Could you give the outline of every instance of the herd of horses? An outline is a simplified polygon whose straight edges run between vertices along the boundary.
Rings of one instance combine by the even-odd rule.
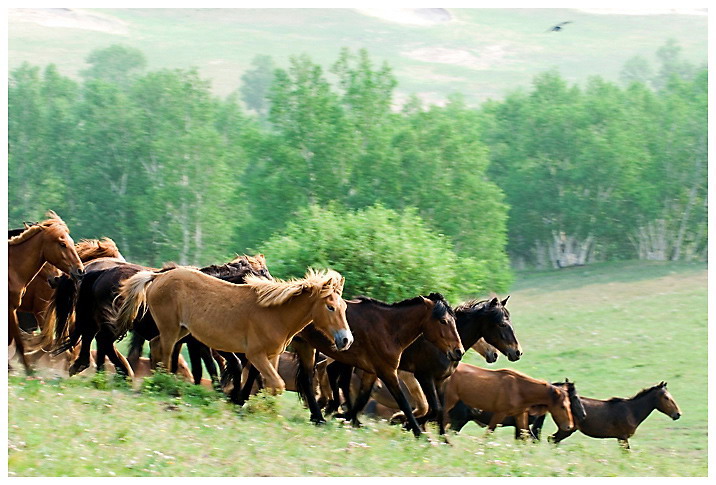
[[[70,376],[84,371],[95,361],[98,370],[104,370],[107,357],[117,372],[134,379],[158,366],[227,393],[229,400],[240,405],[261,387],[274,394],[288,390],[297,391],[310,411],[310,420],[321,424],[329,414],[359,426],[361,413],[385,417],[420,436],[427,422],[436,422],[441,436],[450,428],[458,432],[470,420],[493,431],[498,426],[514,426],[516,438],[539,438],[545,416],[549,413],[559,429],[551,438],[556,443],[577,431],[596,438],[616,438],[624,448],[640,423],[655,409],[676,420],[682,413],[663,382],[642,390],[630,399],[614,398],[602,400],[579,396],[572,381],[550,383],[510,369],[491,370],[460,362],[467,349],[475,349],[488,363],[497,360],[498,352],[515,362],[523,355],[506,307],[509,297],[467,301],[452,308],[441,294],[419,295],[393,304],[366,297],[343,300],[344,279],[337,271],[308,269],[303,278],[284,281],[272,278],[263,255],[237,257],[225,264],[198,268],[169,264],[157,269],[127,262],[111,239],[84,240],[75,245],[63,220],[50,210],[46,220],[9,231],[9,341],[27,373],[32,373],[32,363],[48,357],[66,363]],[[118,351],[115,343],[131,333],[127,358]],[[179,353],[183,344],[187,344],[190,370]],[[144,342],[149,341],[150,358],[142,357]],[[202,378],[203,367],[209,372],[210,380]]]

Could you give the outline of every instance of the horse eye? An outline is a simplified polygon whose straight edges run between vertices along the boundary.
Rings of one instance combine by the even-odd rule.
[[[331,312],[334,312],[335,310],[335,308],[331,305],[327,305],[327,309]]]
[[[68,246],[65,244],[67,243],[63,242],[58,243],[60,244],[60,246],[64,248]]]

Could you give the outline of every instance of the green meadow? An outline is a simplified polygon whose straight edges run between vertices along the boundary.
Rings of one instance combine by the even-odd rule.
[[[30,380],[15,372],[8,380],[8,468],[11,476],[546,476],[707,476],[707,272],[705,264],[650,262],[617,262],[556,271],[518,274],[508,305],[525,356],[514,364],[501,357],[491,368],[512,367],[538,378],[575,380],[579,394],[595,398],[628,397],[665,379],[683,414],[677,422],[656,411],[637,430],[628,453],[620,449],[615,440],[595,440],[577,433],[556,447],[543,439],[556,428],[549,418],[546,422],[541,443],[515,442],[511,429],[498,429],[490,435],[472,423],[459,434],[449,433],[449,445],[442,443],[433,427],[420,439],[382,421],[363,418],[363,428],[353,428],[333,419],[320,428],[313,425],[293,392],[276,398],[257,396],[240,410],[194,386],[177,384],[161,375],[133,388],[104,375],[63,378],[41,373]],[[480,365],[479,356],[470,352],[465,361]]]

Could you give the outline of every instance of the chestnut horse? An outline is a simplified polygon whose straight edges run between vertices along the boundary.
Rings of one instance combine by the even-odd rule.
[[[667,389],[667,383],[663,381],[657,385],[642,390],[631,398],[627,399],[614,397],[608,400],[603,400],[581,397],[580,398],[586,412],[586,417],[581,420],[576,420],[574,430],[559,430],[549,438],[556,443],[570,436],[577,430],[588,436],[596,438],[616,438],[620,445],[626,449],[630,448],[628,440],[635,432],[638,426],[650,415],[653,410],[657,410],[675,420],[679,419],[681,415],[681,410]],[[541,430],[542,421],[534,424]]]
[[[282,393],[286,386],[276,370],[279,357],[293,337],[311,322],[323,335],[328,336],[338,350],[347,350],[354,341],[346,319],[346,304],[341,296],[345,279],[333,270],[321,271],[310,269],[302,280],[272,281],[251,275],[246,277],[246,284],[236,285],[206,275],[197,270],[180,267],[164,273],[143,271],[122,282],[119,293],[122,302],[113,319],[119,334],[128,331],[143,305],[149,310],[159,331],[162,361],[166,365],[170,363],[175,343],[189,333],[206,345],[217,350],[243,353],[262,375],[265,385],[273,393]]]
[[[460,401],[449,411],[450,421],[450,429],[458,433],[470,420],[482,427],[487,426],[490,422],[494,413],[469,407]],[[553,382],[554,386],[562,387],[567,390],[570,402],[570,407],[575,425],[585,418],[586,412],[573,382],[566,380],[563,382]],[[531,427],[530,432],[533,439],[540,440],[540,431],[548,410],[545,406],[532,406],[528,412],[528,422]],[[513,416],[508,416],[499,424],[504,427],[515,427],[515,439],[521,438],[521,431],[517,426],[517,419]]]
[[[8,280],[9,298],[8,302],[9,312],[9,344],[15,341],[19,358],[23,364],[27,373],[31,373],[32,369],[25,358],[24,344],[18,320],[17,313],[27,286],[40,270],[45,262],[49,262],[60,270],[77,278],[81,277],[84,271],[84,266],[77,253],[67,227],[60,217],[52,211],[48,211],[47,220],[29,227],[24,231],[8,240],[8,259],[9,267]]]
[[[533,378],[512,369],[502,369],[496,370],[484,369],[468,364],[460,363],[445,384],[445,397],[444,418],[446,422],[450,411],[458,401],[463,401],[467,406],[494,413],[487,427],[490,432],[508,416],[515,416],[519,432],[529,433],[528,422],[528,413],[530,408],[536,406],[546,406],[559,428],[564,431],[572,431],[574,424],[568,391],[561,387],[555,386],[546,381]]]
[[[350,374],[354,366],[364,371],[359,394],[352,406],[350,400],[346,400],[350,407],[344,417],[355,425],[360,425],[357,416],[368,400],[377,377],[381,379],[407,418],[407,425],[417,437],[422,433],[412,411],[411,407],[399,385],[397,371],[403,350],[422,335],[453,361],[457,361],[462,357],[464,350],[455,326],[454,312],[441,294],[433,293],[426,297],[420,296],[392,304],[364,297],[348,302],[347,317],[356,339],[355,345],[347,352],[337,353],[311,324],[294,340],[293,346],[301,360],[299,383],[300,389],[311,389],[314,349],[332,358],[346,368]],[[312,393],[301,392],[311,411],[311,420],[315,422],[325,421]]]

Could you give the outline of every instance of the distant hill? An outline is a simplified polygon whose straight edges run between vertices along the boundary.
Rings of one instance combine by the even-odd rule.
[[[501,98],[507,91],[529,86],[536,73],[555,68],[570,82],[581,82],[594,75],[617,81],[624,62],[639,54],[657,68],[655,53],[670,37],[676,40],[685,59],[694,64],[707,63],[707,9],[622,11],[618,10],[552,9],[92,9],[9,9],[8,14],[8,64],[11,71],[25,61],[35,65],[56,64],[63,74],[75,77],[86,67],[85,58],[93,50],[118,43],[141,49],[147,57],[149,69],[197,67],[204,77],[211,79],[215,93],[224,96],[238,88],[241,76],[256,54],[271,55],[279,66],[287,66],[289,57],[304,53],[328,68],[337,58],[341,47],[366,48],[376,62],[388,61],[398,80],[397,101],[413,93],[432,103],[441,103],[450,93],[461,92],[472,105],[489,98]],[[565,20],[571,22],[555,32],[549,29]]]

